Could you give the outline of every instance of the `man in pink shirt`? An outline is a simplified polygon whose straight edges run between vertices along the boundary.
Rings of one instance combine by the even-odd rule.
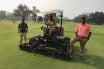
[[[75,37],[71,39],[70,43],[70,47],[69,45],[68,50],[72,57],[73,50],[73,46],[78,40],[80,43],[80,58],[83,59],[84,51],[85,46],[86,42],[90,39],[91,33],[91,28],[90,23],[89,25],[86,21],[86,18],[85,17],[81,17],[81,23],[77,24],[77,25],[75,29]],[[69,49],[70,49],[70,50],[69,51]]]

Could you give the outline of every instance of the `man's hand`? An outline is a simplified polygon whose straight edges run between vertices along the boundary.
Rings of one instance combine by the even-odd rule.
[[[78,35],[76,31],[75,34],[77,38],[78,36]]]
[[[90,31],[89,33],[89,37],[88,35],[87,42],[90,38],[92,33]]]
[[[89,37],[88,37],[86,41],[90,40],[89,39]]]

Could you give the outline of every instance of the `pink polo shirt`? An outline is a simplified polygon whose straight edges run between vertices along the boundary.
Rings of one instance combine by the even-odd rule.
[[[86,23],[84,24],[81,23],[77,24],[77,25],[75,29],[75,32],[77,32],[78,36],[84,37],[88,37],[89,33],[90,31],[91,33],[91,28],[90,24]]]

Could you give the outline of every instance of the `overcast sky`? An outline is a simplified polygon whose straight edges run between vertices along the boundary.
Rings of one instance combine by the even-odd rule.
[[[49,10],[60,9],[64,10],[64,16],[71,18],[74,18],[72,17],[79,15],[77,14],[92,12],[99,11],[103,11],[104,13],[104,0],[0,0],[0,10],[5,10],[9,12],[13,12],[14,9],[20,4],[25,4],[30,8],[32,8],[32,6],[35,6],[42,11]]]

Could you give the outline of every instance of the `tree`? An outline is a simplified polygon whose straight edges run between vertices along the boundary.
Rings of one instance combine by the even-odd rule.
[[[43,20],[43,17],[42,16],[38,16],[37,20],[40,22],[44,21]]]
[[[31,11],[32,13],[32,19],[35,23],[37,19],[37,13],[39,13],[41,11],[38,9],[34,6],[33,5],[33,10]]]
[[[73,21],[77,22],[81,21],[80,20],[81,15],[77,15],[79,16],[74,17]]]
[[[14,15],[18,17],[26,19],[31,13],[30,9],[25,5],[20,4],[16,9],[15,11],[14,9]]]
[[[67,17],[63,17],[63,21],[66,22],[70,22],[72,20]]]
[[[1,20],[5,19],[6,15],[6,11],[0,11],[0,20]]]
[[[102,12],[95,12],[96,13],[83,14],[85,15],[82,14],[75,17],[74,20],[75,22],[79,22],[80,21],[80,17],[83,16],[85,16],[87,21],[93,24],[97,24],[101,25],[104,24],[104,13]]]
[[[12,21],[14,23],[19,20],[20,20],[20,18],[16,16],[12,15],[14,14],[9,12],[6,14],[6,19]]]
[[[104,14],[101,12],[95,12],[95,14],[94,18],[95,18],[94,22],[97,24],[103,24],[104,20]]]
[[[49,18],[48,14],[45,14],[43,18],[44,22],[48,22]]]

